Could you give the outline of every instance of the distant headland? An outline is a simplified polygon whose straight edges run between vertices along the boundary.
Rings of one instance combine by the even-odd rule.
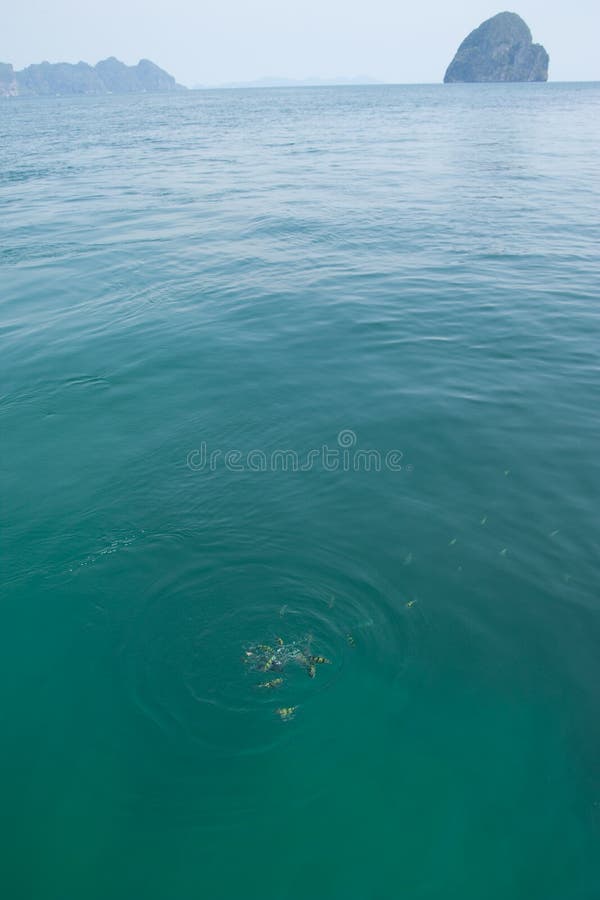
[[[23,96],[92,95],[176,91],[186,90],[171,75],[149,60],[143,59],[133,66],[128,66],[114,57],[110,57],[92,66],[82,61],[76,64],[43,62],[31,65],[17,72],[11,64],[0,63],[0,97]]]
[[[509,12],[502,12],[484,22],[466,37],[446,71],[444,82],[544,82],[548,80],[549,57],[544,47],[533,43],[530,29],[519,15]]]

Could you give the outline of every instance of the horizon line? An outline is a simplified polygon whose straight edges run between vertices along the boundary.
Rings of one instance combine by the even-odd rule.
[[[452,86],[441,80],[433,81],[398,82],[392,81],[375,81],[355,82],[339,81],[323,79],[322,83],[308,83],[308,81],[289,79],[291,83],[271,84],[261,84],[254,81],[229,83],[185,86],[190,91],[227,90],[256,90],[308,88],[339,88],[399,86]],[[486,85],[561,84],[600,84],[600,77],[592,79],[557,80],[549,79],[545,82],[523,81],[469,82],[452,82],[453,85],[462,86],[471,84]]]

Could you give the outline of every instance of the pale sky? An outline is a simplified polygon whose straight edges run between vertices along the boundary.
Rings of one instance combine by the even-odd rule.
[[[215,84],[256,79],[264,76],[298,78],[366,75],[389,83],[440,82],[462,38],[485,19],[505,9],[519,13],[532,30],[534,41],[544,44],[550,55],[550,79],[555,81],[600,80],[600,0],[518,0],[505,7],[501,0],[417,0],[408,4],[398,0],[160,0],[51,0],[6,0],[0,28],[0,61],[11,62],[17,68],[43,60],[93,63],[111,54],[130,64],[145,56],[169,71],[183,84]]]

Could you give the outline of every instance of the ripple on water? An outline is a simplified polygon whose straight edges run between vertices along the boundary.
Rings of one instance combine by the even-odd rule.
[[[252,774],[277,766],[283,751],[293,754],[302,745],[315,748],[324,735],[314,723],[343,706],[357,722],[374,701],[373,690],[383,694],[408,665],[416,650],[415,618],[394,588],[344,555],[319,550],[307,555],[271,552],[233,556],[190,565],[191,553],[185,553],[188,564],[172,570],[178,573],[159,581],[143,600],[129,625],[123,651],[126,703],[149,728],[150,741],[162,742],[178,765],[150,774],[154,788],[161,782],[155,802],[173,804],[173,786],[187,780],[185,816],[192,814],[194,794],[199,799],[196,822],[203,811],[211,828],[247,817],[249,810],[239,805],[258,803],[258,794],[239,789],[237,800],[208,813],[205,803],[204,781],[215,792],[220,779],[228,796],[237,776],[243,785]],[[301,665],[288,664],[283,671],[284,685],[272,691],[257,688],[268,677],[245,664],[245,649],[254,644],[274,644],[277,638],[302,644],[310,638],[312,652],[332,661],[320,666],[312,679]],[[297,707],[293,721],[282,721],[276,712],[279,707]],[[327,728],[327,740],[335,743],[334,728]],[[306,802],[306,796],[298,789],[297,803]]]

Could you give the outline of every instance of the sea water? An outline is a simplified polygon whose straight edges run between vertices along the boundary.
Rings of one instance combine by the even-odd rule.
[[[3,895],[12,900],[251,898],[393,900],[591,900],[600,896],[600,717],[599,481],[600,85],[553,84],[355,87],[190,92],[182,95],[4,100],[0,105],[0,303],[2,319],[3,584],[0,670]],[[275,688],[256,687],[270,677],[243,663],[246,648],[280,641],[328,658],[309,678],[305,665],[285,666]]]

